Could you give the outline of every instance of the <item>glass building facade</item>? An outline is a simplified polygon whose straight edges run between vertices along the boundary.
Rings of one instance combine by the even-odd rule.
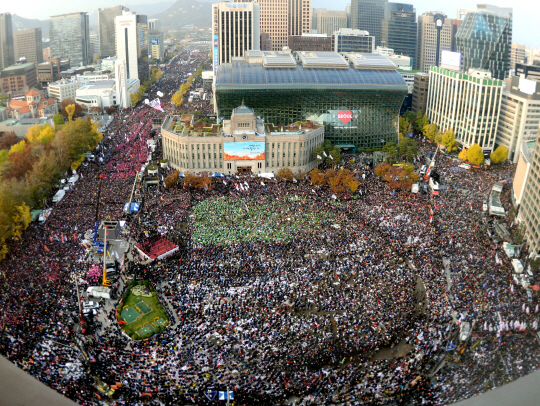
[[[215,84],[215,95],[219,120],[229,119],[233,110],[244,102],[252,108],[258,117],[276,125],[308,120],[325,127],[325,139],[340,145],[353,145],[358,149],[379,148],[389,141],[397,142],[399,110],[407,93],[407,86],[400,74],[396,70],[356,69],[350,65],[347,69],[331,68],[305,68],[299,64],[293,68],[267,68],[261,65],[235,61],[231,64],[223,64],[219,66]]]
[[[351,28],[368,31],[370,35],[375,36],[376,46],[380,46],[382,38],[382,22],[385,17],[385,8],[388,0],[351,0]]]
[[[494,78],[502,80],[508,77],[510,60],[512,37],[512,19],[510,15],[505,16],[485,11],[474,11],[467,14],[456,35],[456,52],[462,53],[461,68],[466,74],[470,68],[479,69],[486,69],[490,71]]]
[[[417,32],[416,11],[413,5],[409,4],[395,3],[387,3],[386,7],[385,18],[382,25],[382,36],[381,45],[393,49],[395,54],[408,56],[412,58],[416,57],[417,37]]]
[[[88,64],[92,58],[90,56],[89,25],[89,18],[87,13],[72,13],[50,17],[49,23],[50,47],[50,57],[64,60],[71,57],[71,66],[74,67],[84,66]]]

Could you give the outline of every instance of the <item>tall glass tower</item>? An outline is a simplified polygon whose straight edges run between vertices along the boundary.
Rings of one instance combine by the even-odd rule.
[[[52,16],[49,21],[50,49],[50,54],[51,58],[56,58],[67,59],[71,56],[71,67],[77,67],[87,65],[91,60],[90,53],[89,30],[89,17],[85,11],[80,13],[74,13]]]
[[[408,56],[414,59],[416,57],[417,39],[417,33],[416,10],[412,4],[392,3],[388,2],[386,6],[385,17],[382,24],[382,34],[381,45],[393,49],[395,54]]]
[[[352,0],[351,5],[351,28],[368,31],[370,35],[375,36],[376,46],[380,46],[382,38],[382,24],[385,17],[385,8],[387,4],[387,0]]]
[[[462,53],[461,70],[466,73],[470,68],[490,70],[494,78],[502,80],[509,76],[512,35],[512,9],[483,5],[479,5],[479,9],[468,13],[456,34],[456,51]]]

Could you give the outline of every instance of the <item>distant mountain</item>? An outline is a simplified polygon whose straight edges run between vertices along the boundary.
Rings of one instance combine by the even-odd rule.
[[[147,15],[149,19],[154,17],[155,14],[162,13],[173,5],[175,1],[166,1],[162,2],[147,4],[140,4],[132,5],[127,3],[123,4],[127,7],[132,11],[136,12],[141,15]],[[89,15],[89,21],[91,26],[98,26],[98,11],[97,9]]]
[[[47,20],[27,19],[19,16],[15,14],[12,14],[12,23],[13,31],[35,28],[42,28],[42,38],[45,39],[49,38],[49,21]]]
[[[200,27],[207,27],[211,25],[211,10],[212,4],[209,2],[202,2],[190,0],[177,0],[170,8],[163,12],[152,17],[160,20],[163,27],[180,27],[191,24]]]

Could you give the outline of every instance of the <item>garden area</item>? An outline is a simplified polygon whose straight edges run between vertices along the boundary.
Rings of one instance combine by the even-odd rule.
[[[116,311],[118,322],[124,332],[130,337],[135,340],[145,339],[162,332],[169,323],[169,319],[167,314],[158,298],[154,289],[148,281],[134,281],[130,285],[125,296],[121,301]]]

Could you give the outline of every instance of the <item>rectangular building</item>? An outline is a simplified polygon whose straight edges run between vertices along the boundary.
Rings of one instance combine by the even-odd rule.
[[[42,84],[42,85],[46,85],[51,82],[57,81],[61,76],[61,72],[71,69],[70,59],[62,61],[58,58],[54,58],[42,63],[38,64],[37,67],[38,82]]]
[[[356,29],[346,28],[342,28],[333,34],[333,51],[338,53],[343,52],[373,53],[375,49],[375,37],[369,34],[369,32]]]
[[[386,4],[385,18],[382,23],[382,34],[381,45],[393,49],[396,55],[401,55],[410,57],[414,59],[416,55],[417,30],[416,11],[413,5],[400,3],[389,3]]]
[[[80,88],[82,84],[77,82],[73,82],[69,80],[65,79],[60,80],[49,84],[48,89],[49,97],[60,103],[65,100],[68,99],[75,101],[76,97],[76,90]]]
[[[0,70],[4,69],[14,64],[15,62],[14,44],[12,22],[12,17],[10,13],[1,13],[0,16]]]
[[[517,62],[518,63],[522,64],[526,63],[526,56],[525,49],[526,49],[525,45],[517,44],[519,43],[512,42],[511,46],[510,63],[510,69],[511,71],[515,71]]]
[[[43,62],[42,36],[42,32],[41,28],[32,28],[34,29],[20,30],[13,33],[15,53],[15,58],[17,61],[21,58],[26,58],[26,61],[36,64],[36,65]]]
[[[439,66],[443,50],[451,51],[452,47],[453,20],[448,18],[444,13],[436,12],[427,12],[418,16],[417,37],[417,50],[415,63],[416,69],[426,72],[430,71],[431,66]]]
[[[524,77],[524,78],[533,80],[540,81],[540,66],[528,64],[520,63],[516,63],[515,74],[515,76]]]
[[[100,55],[104,57],[116,56],[115,32],[116,28],[115,23],[115,18],[122,15],[123,11],[129,11],[128,7],[120,6],[114,6],[116,7],[104,8],[98,8],[98,24],[100,47]]]
[[[89,27],[89,18],[86,12],[74,13],[52,16],[49,21],[50,49],[50,57],[64,59],[71,58],[71,62],[72,66],[84,66],[90,63],[91,59],[90,54]]]
[[[507,146],[509,153],[508,159],[517,164],[520,154],[520,149],[524,139],[536,138],[538,134],[538,128],[540,124],[540,83],[536,81],[515,76],[511,78],[506,79],[506,85],[502,95],[501,106],[497,133],[496,144]]]
[[[471,71],[467,74],[441,68],[431,67],[430,71],[427,113],[429,119],[443,131],[452,128],[456,136],[456,140],[466,148],[476,143],[485,151],[490,151],[494,149],[502,95],[503,84],[501,80],[493,79],[489,71]]]
[[[146,16],[142,16],[131,12],[123,11],[121,16],[115,17],[116,35],[116,55],[118,59],[126,61],[126,67],[128,78],[133,79],[137,79],[146,78],[149,73],[144,71],[144,66],[148,64],[143,61],[143,58],[147,58],[148,46],[147,25]]]
[[[385,9],[388,2],[387,0],[351,0],[351,28],[359,30],[368,31],[370,35],[375,37],[375,46],[380,46],[382,39],[382,25],[385,18]]]
[[[413,90],[412,105],[411,111],[415,113],[419,111],[423,114],[425,114],[427,109],[427,105],[429,85],[429,74],[423,72],[415,73],[413,86]]]
[[[0,72],[0,92],[8,94],[21,91],[28,92],[37,85],[37,72],[35,64],[31,63],[24,63],[20,64],[14,65],[4,69]]]
[[[534,146],[534,151],[532,161],[524,189],[523,198],[519,211],[518,219],[525,227],[526,231],[527,243],[530,252],[538,255],[540,248],[540,141],[537,139]]]
[[[325,34],[304,34],[299,36],[289,36],[288,46],[292,52],[299,51],[323,51],[332,52],[332,37]]]
[[[315,12],[317,13],[316,18],[317,22],[316,29],[318,34],[325,34],[330,37],[332,36],[334,32],[342,28],[347,28],[347,15],[345,11],[327,10],[322,10],[320,9]]]
[[[156,31],[148,33],[148,54],[151,55],[153,59],[161,60],[164,58],[165,52],[163,33]]]
[[[311,0],[288,0],[288,36],[294,36],[311,33]]]
[[[260,50],[260,34],[262,26],[260,20],[260,5],[252,2],[244,3],[235,3],[221,2],[212,4],[213,20],[213,28],[212,33],[214,41],[214,54],[214,66],[224,63],[230,63],[234,57],[240,57],[244,56],[247,50]],[[265,31],[272,37],[272,32]]]
[[[254,2],[260,5],[259,14],[260,12],[260,31],[268,34],[271,40],[272,49],[265,49],[268,51],[279,51],[283,49],[283,47],[287,46],[289,33],[288,26],[288,16],[289,4],[288,0],[255,0]],[[214,17],[213,22],[214,26],[217,24],[216,11],[214,11]],[[259,49],[257,48],[248,48],[251,49]]]

